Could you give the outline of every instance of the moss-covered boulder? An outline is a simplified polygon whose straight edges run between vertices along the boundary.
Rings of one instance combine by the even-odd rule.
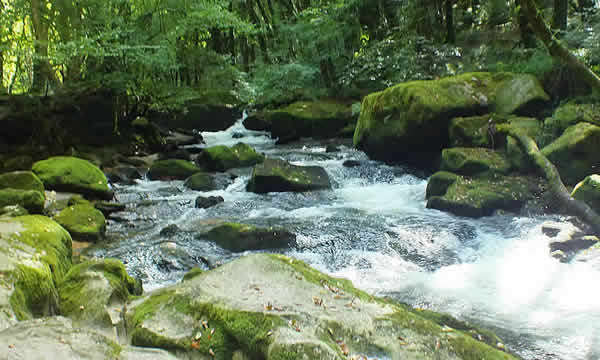
[[[554,112],[552,116],[544,120],[542,145],[548,144],[560,136],[568,128],[581,122],[585,122],[600,126],[600,106],[597,104],[578,104],[574,102],[569,102],[558,107]]]
[[[197,159],[197,163],[202,167],[212,171],[224,171],[233,168],[252,166],[261,162],[265,159],[264,155],[256,152],[253,148],[246,144],[242,143],[239,143],[231,147],[229,147],[222,145],[215,146],[204,149]]]
[[[4,329],[19,320],[24,320],[40,316],[46,316],[56,314],[58,307],[58,293],[55,285],[62,280],[72,265],[72,245],[71,238],[68,232],[58,224],[49,218],[39,215],[29,215],[11,218],[0,218],[0,329]]]
[[[192,190],[199,191],[211,191],[218,189],[212,176],[206,173],[202,172],[198,172],[191,176],[185,180],[184,185]]]
[[[198,167],[190,161],[178,159],[168,159],[154,162],[150,168],[147,175],[150,180],[183,180],[203,170]]]
[[[241,252],[249,250],[275,249],[282,248],[287,248],[296,246],[296,236],[292,233],[284,229],[278,228],[261,228],[246,224],[230,223],[224,223],[212,229],[200,237],[202,237],[214,242],[221,247],[234,252]]]
[[[19,205],[10,205],[0,208],[0,217],[14,217],[27,215],[30,213],[25,208]]]
[[[328,176],[326,172],[323,168],[316,166],[296,166],[291,164],[286,161],[278,159],[267,158],[262,164],[259,164],[254,167],[249,183],[247,185],[247,190],[252,192],[259,193],[277,192],[294,191],[298,192],[325,189],[331,188],[331,184]]]
[[[11,171],[17,171],[21,170],[26,171],[31,169],[33,162],[34,164],[33,158],[29,155],[17,155],[17,156],[6,158],[3,162],[1,169],[6,172]]]
[[[486,148],[468,148],[457,147],[442,150],[442,159],[440,169],[462,175],[474,175],[483,173],[488,174],[507,174],[511,168],[511,164],[501,152]]]
[[[104,336],[90,329],[81,328],[73,325],[69,319],[62,317],[47,318],[24,321],[10,328],[0,332],[0,343],[4,345],[0,347],[0,358],[5,359],[36,360],[59,359],[75,359],[98,360],[116,359],[125,360],[176,360],[175,356],[164,350],[154,349],[147,349],[136,347],[119,345],[112,336]]]
[[[326,138],[339,137],[347,133],[346,128],[350,127],[353,129],[356,122],[356,116],[353,115],[351,104],[342,103],[331,100],[320,100],[318,101],[302,101],[293,103],[283,108],[275,110],[267,110],[253,114],[244,121],[244,125],[247,129],[270,131],[273,137],[277,137],[280,144],[299,139],[301,137]]]
[[[600,149],[600,126],[593,125],[588,123],[579,123],[579,124],[569,127],[560,137],[550,144],[542,149],[542,153],[557,167],[563,181],[567,184],[573,185],[587,176],[596,172],[600,167],[600,156],[598,156],[598,149]]]
[[[74,157],[57,156],[33,163],[32,171],[40,178],[47,190],[51,190],[80,193],[91,197],[95,197],[108,200],[112,199],[113,193],[109,188],[107,179],[103,172],[96,166],[90,162],[86,160]]]
[[[226,359],[239,358],[275,360],[286,359],[346,359],[350,356],[370,358],[411,359],[514,359],[511,355],[495,349],[500,340],[491,333],[482,331],[442,314],[416,310],[409,307],[375,298],[353,287],[349,281],[330,277],[311,268],[301,261],[278,255],[258,254],[240,258],[213,270],[202,272],[183,282],[158,291],[135,302],[127,308],[133,345],[167,349],[183,358],[205,358]]]
[[[542,191],[537,184],[538,180],[523,176],[500,175],[477,177],[467,177],[444,171],[439,171],[430,177],[426,190],[427,208],[436,209],[449,212],[457,215],[471,217],[479,217],[492,215],[495,210],[517,211],[528,201],[533,199]]]
[[[106,220],[102,212],[91,205],[82,204],[80,205],[71,205],[64,209],[54,217],[54,220],[66,229],[71,235],[74,240],[86,242],[97,242],[103,240],[106,230]]]
[[[512,86],[517,79],[527,75],[504,73],[467,73],[462,75],[435,80],[406,82],[367,96],[363,101],[359,118],[354,135],[354,145],[366,151],[371,158],[394,162],[404,161],[423,166],[437,157],[441,149],[448,147],[449,141],[448,127],[452,118],[473,116],[493,111],[506,113],[507,109],[514,109],[517,114],[519,109],[528,107],[529,100],[538,101],[528,97],[518,100],[523,102],[509,106],[504,104],[500,96],[497,103],[497,93]]]
[[[127,302],[131,295],[141,295],[142,291],[141,283],[128,275],[124,265],[117,259],[104,259],[87,261],[73,266],[58,286],[58,290],[60,298],[60,314],[70,318],[77,324],[112,329],[113,324],[119,322],[121,309]]]
[[[536,116],[548,103],[550,98],[544,90],[542,85],[535,76],[527,74],[516,74],[500,84],[495,93],[491,110],[496,113],[507,115],[514,114],[528,116]]]
[[[448,129],[449,133],[450,145],[453,147],[482,147],[493,148],[500,144],[490,130],[490,126],[491,122],[495,123],[504,122],[504,118],[490,114],[485,114],[487,115],[464,117],[456,117],[451,120]]]
[[[26,209],[31,213],[41,213],[44,208],[44,202],[45,200],[44,193],[33,190],[21,190],[9,188],[0,189],[0,207],[15,205],[19,205]]]
[[[572,191],[571,196],[576,199],[583,201],[589,205],[593,209],[600,214],[600,175],[596,174],[588,176],[582,181],[577,184]]]
[[[43,184],[39,178],[31,171],[16,171],[3,174],[0,174],[0,189],[7,188],[19,189],[24,190],[34,190],[44,194],[45,189]]]

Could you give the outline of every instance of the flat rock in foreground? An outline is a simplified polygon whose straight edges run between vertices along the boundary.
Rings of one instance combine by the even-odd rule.
[[[241,258],[211,271],[201,273],[179,284],[162,289],[133,303],[129,308],[127,317],[133,345],[168,349],[180,358],[217,359],[243,358],[248,359],[346,359],[352,357],[403,359],[514,359],[510,355],[493,348],[499,344],[499,338],[447,316],[427,311],[420,311],[398,304],[385,302],[354,288],[349,281],[329,277],[309,267],[303,262],[279,255],[258,254]],[[476,340],[483,339],[489,343]]]

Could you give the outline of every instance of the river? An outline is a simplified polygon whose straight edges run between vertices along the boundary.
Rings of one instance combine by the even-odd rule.
[[[332,190],[304,193],[273,193],[262,195],[245,192],[251,169],[239,169],[234,172],[237,177],[223,190],[200,193],[185,188],[181,181],[140,181],[134,185],[116,187],[116,198],[134,210],[123,214],[124,222],[109,222],[109,245],[89,251],[92,256],[121,258],[132,275],[142,278],[146,291],[177,282],[192,265],[206,268],[206,263],[223,263],[243,254],[232,254],[198,237],[199,233],[223,219],[263,226],[282,226],[297,234],[298,248],[282,250],[285,254],[305,261],[321,271],[352,280],[357,287],[379,296],[388,296],[415,306],[448,313],[458,318],[492,329],[504,340],[507,347],[525,359],[600,359],[600,268],[592,262],[561,263],[549,256],[546,236],[541,233],[541,224],[546,221],[567,221],[558,216],[500,214],[480,219],[469,219],[426,208],[425,193],[427,180],[414,171],[400,166],[390,166],[371,160],[363,153],[342,142],[337,152],[327,152],[324,143],[310,140],[288,145],[277,145],[264,133],[245,130],[240,121],[226,131],[203,134],[207,146],[221,144],[232,145],[242,140],[268,156],[284,158],[297,165],[318,165],[325,168],[334,185]],[[210,209],[194,209],[194,200],[198,196],[220,195],[226,201]],[[160,236],[160,229],[175,223],[180,229],[172,236]],[[342,165],[345,160],[358,160],[360,165],[348,168]]]

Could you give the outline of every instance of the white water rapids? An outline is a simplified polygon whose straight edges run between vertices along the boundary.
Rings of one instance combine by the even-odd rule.
[[[194,224],[220,219],[289,228],[298,236],[298,248],[284,251],[289,255],[306,261],[318,269],[333,275],[348,278],[358,287],[377,295],[388,296],[415,306],[440,311],[491,329],[501,336],[509,348],[525,359],[600,359],[600,268],[593,262],[561,263],[549,256],[548,239],[540,230],[544,221],[567,221],[557,216],[517,216],[513,214],[501,214],[479,219],[468,219],[425,208],[425,190],[427,181],[400,167],[393,167],[369,160],[364,153],[343,145],[340,152],[326,153],[324,144],[312,141],[277,147],[264,133],[249,131],[239,122],[227,131],[203,134],[208,146],[220,144],[232,145],[242,140],[270,156],[284,158],[297,165],[318,165],[324,167],[335,184],[333,190],[302,194],[276,193],[261,195],[245,192],[245,186],[251,170],[236,171],[237,179],[224,190],[201,193],[184,189],[180,182],[158,182],[142,181],[135,186],[117,186],[117,197],[124,202],[154,201],[137,209],[139,217],[131,220],[138,225],[133,229],[113,223],[108,232],[122,240],[100,255],[122,258],[130,271],[143,278],[147,290],[179,280],[187,268],[173,260],[172,271],[165,271],[156,259],[165,257],[158,231],[168,224],[177,224],[184,230],[175,241],[193,261],[195,254],[227,261],[236,256],[194,237]],[[221,195],[226,201],[211,209],[193,209],[193,200],[199,195]],[[347,168],[341,164],[347,159],[360,160],[361,166]],[[233,134],[244,135],[240,140],[232,138]]]

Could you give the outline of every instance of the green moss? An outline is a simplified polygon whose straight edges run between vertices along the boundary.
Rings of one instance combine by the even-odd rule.
[[[114,196],[108,186],[108,182],[104,174],[97,166],[86,160],[74,157],[67,157],[59,156],[36,162],[32,168],[33,172],[41,179],[47,189],[61,191],[74,192],[105,199],[110,199]]]
[[[138,288],[138,282],[127,274],[124,265],[117,259],[105,259],[85,262],[74,266],[69,272],[61,283],[58,290],[60,295],[60,311],[62,315],[89,322],[98,322],[105,325],[111,326],[110,316],[106,313],[105,308],[111,302],[126,303],[132,294],[141,294],[141,288]],[[98,282],[101,278],[105,279],[109,283]]]
[[[598,213],[600,213],[600,175],[595,174],[588,176],[575,186],[571,194],[573,198],[583,201],[589,205],[593,209]]]
[[[442,176],[434,174],[432,178],[442,186],[432,186],[428,196],[427,207],[450,212],[461,216],[478,217],[491,215],[494,211],[499,209],[511,211],[518,210],[526,201],[534,199],[536,195],[540,190],[537,179],[521,176],[504,175],[488,176],[480,178],[476,178],[459,176],[450,184],[451,177],[446,175]],[[444,185],[447,186],[446,191],[442,194]]]
[[[590,174],[594,173],[594,169],[600,168],[600,157],[598,157],[598,146],[600,143],[600,127],[587,123],[580,123],[570,127],[556,140],[542,149],[542,154],[546,156],[558,169],[562,179],[566,184],[573,185],[580,181]]]
[[[0,189],[5,188],[9,188],[25,190],[34,190],[44,194],[44,186],[40,179],[31,171],[16,171],[11,173],[0,174]]]
[[[249,250],[254,250],[286,247],[295,243],[295,236],[284,229],[278,228],[260,228],[245,224],[233,223],[225,223],[215,227],[202,236],[224,248],[234,252],[239,252]]]
[[[40,213],[43,211],[45,198],[43,194],[38,191],[32,190],[20,190],[9,188],[0,189],[0,207],[12,205],[19,205],[25,208],[30,212],[35,213]]]
[[[186,179],[184,185],[189,188],[196,191],[211,191],[216,189],[216,187],[213,178],[209,175],[203,172],[198,172]]]
[[[505,121],[504,117],[494,116],[490,114],[487,114],[482,116],[466,117],[461,117],[453,118],[450,122],[448,130],[449,131],[450,145],[453,147],[483,147],[492,148],[492,145],[497,146],[495,139],[493,144],[491,136],[488,130],[490,118],[493,118],[494,123],[504,122]]]
[[[251,166],[260,163],[265,159],[264,155],[258,153],[248,145],[243,143],[238,143],[232,147],[228,147],[223,145],[215,146],[204,149],[197,161],[209,170],[218,171],[224,171],[228,169],[240,167]]]
[[[89,205],[74,205],[66,208],[54,217],[54,220],[63,226],[70,233],[72,237],[80,241],[88,241],[97,242],[103,239],[106,229],[106,221],[102,212]]]
[[[25,320],[34,317],[53,315],[58,307],[58,297],[53,277],[49,265],[42,263],[29,263],[33,266],[18,264],[14,273],[15,281],[13,294],[11,295],[10,302],[19,320]]]
[[[459,176],[453,173],[445,171],[439,171],[432,175],[429,180],[427,185],[426,192],[426,200],[433,196],[443,196],[447,191],[450,186],[459,179]]]
[[[152,180],[185,179],[194,174],[202,170],[192,163],[188,161],[179,159],[170,159],[166,160],[160,160],[152,164],[148,173],[148,178]]]
[[[488,332],[470,326],[447,315],[419,309],[412,309],[407,306],[400,306],[398,311],[393,314],[380,320],[391,319],[396,326],[405,329],[409,329],[423,335],[437,337],[441,340],[439,346],[457,355],[462,359],[476,360],[485,359],[489,360],[496,359],[515,359],[512,355],[500,351],[492,347],[497,344],[496,340],[499,340],[496,336]],[[472,336],[479,336],[494,345],[491,346],[482,341],[479,341]],[[435,344],[431,344],[431,350],[435,348]],[[453,328],[449,332],[448,328]]]
[[[254,167],[249,183],[247,185],[247,190],[252,192],[261,193],[281,191],[309,191],[313,190],[326,189],[331,187],[328,175],[322,168],[314,166],[298,166],[292,165],[285,161],[278,159],[267,158],[263,163]]]
[[[483,173],[490,174],[494,173],[507,174],[511,168],[511,164],[502,153],[486,148],[451,148],[442,150],[442,157],[441,170],[453,172],[462,175],[473,175]]]
[[[183,277],[182,281],[188,281],[204,273],[204,272],[205,271],[198,267],[194,267],[186,273]]]
[[[42,261],[50,266],[51,272],[55,283],[61,281],[72,265],[72,241],[68,232],[58,224],[45,216],[37,215],[28,215],[6,219],[0,219],[0,226],[4,223],[10,223],[20,225],[22,230],[2,238],[17,248],[21,242],[22,243],[36,250]]]
[[[569,102],[558,107],[552,116],[544,120],[543,134],[543,138],[540,145],[544,146],[550,143],[559,137],[568,128],[581,122],[586,122],[600,126],[600,115],[598,104],[578,104],[574,102]]]
[[[156,347],[193,353],[208,354],[209,348],[213,351],[216,359],[230,359],[234,351],[241,349],[252,358],[264,358],[270,341],[269,333],[273,328],[284,325],[284,321],[277,317],[264,314],[225,309],[211,303],[196,303],[172,290],[166,290],[152,296],[136,308],[132,320],[134,328],[132,335],[132,344],[139,346]],[[160,314],[164,315],[166,313],[179,313],[191,317],[196,325],[194,329],[189,329],[193,335],[175,340],[161,335],[144,325],[145,320],[152,321],[153,316]],[[210,331],[202,326],[202,321],[206,322]],[[195,334],[203,334],[196,338]]]
[[[86,199],[82,196],[78,194],[71,196],[68,200],[67,204],[68,206],[81,205],[88,205],[93,206],[91,202]]]

